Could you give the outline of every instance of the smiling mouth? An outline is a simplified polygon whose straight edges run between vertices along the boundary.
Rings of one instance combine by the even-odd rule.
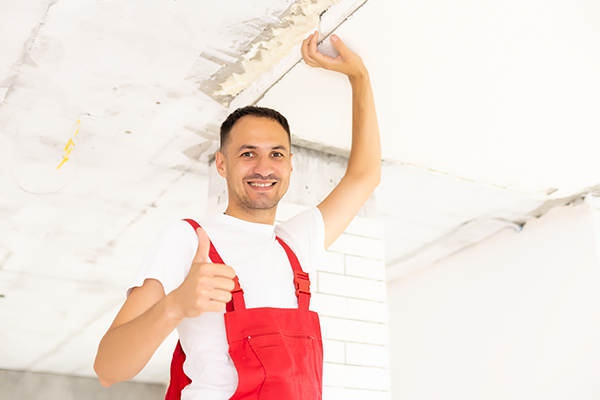
[[[248,182],[251,186],[256,187],[267,187],[272,186],[277,182],[265,183],[260,183],[252,182]]]

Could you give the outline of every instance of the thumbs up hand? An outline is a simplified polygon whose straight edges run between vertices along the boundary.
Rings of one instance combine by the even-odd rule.
[[[178,317],[183,318],[197,317],[207,311],[220,312],[224,311],[227,303],[231,300],[231,292],[234,288],[235,271],[232,267],[222,264],[212,264],[209,257],[210,241],[202,227],[196,230],[198,237],[198,247],[189,272],[183,283],[170,294],[175,301]]]
[[[205,231],[200,227],[196,231],[198,238],[198,245],[195,256],[192,263],[210,263],[209,253],[210,249],[210,241]]]

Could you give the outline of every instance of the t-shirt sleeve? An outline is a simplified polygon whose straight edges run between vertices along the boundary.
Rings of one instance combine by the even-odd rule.
[[[326,254],[324,246],[324,222],[320,210],[316,207],[307,210],[297,215],[285,222],[276,226],[275,233],[288,244],[297,256],[302,267],[305,272],[312,273],[324,262]]]
[[[166,295],[168,294],[179,286],[188,274],[198,243],[197,236],[192,227],[186,221],[172,221],[163,229],[149,249],[139,268],[131,285],[127,291],[128,296],[132,288],[142,286],[146,279],[157,279],[163,286]]]

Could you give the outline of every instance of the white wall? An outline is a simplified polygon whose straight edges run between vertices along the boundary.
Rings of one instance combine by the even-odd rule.
[[[529,222],[521,233],[506,230],[487,240],[388,284],[392,388],[392,399],[431,400],[506,399],[517,400],[600,399],[600,281],[591,210],[587,203],[555,209],[538,220]]]

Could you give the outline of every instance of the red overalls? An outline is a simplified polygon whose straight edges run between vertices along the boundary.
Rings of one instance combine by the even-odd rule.
[[[233,278],[236,286],[232,292],[232,299],[227,305],[227,310],[224,316],[229,352],[238,374],[238,388],[230,400],[253,399],[269,400],[273,399],[300,400],[314,400],[322,398],[322,384],[323,350],[318,314],[309,310],[310,295],[308,274],[303,271],[295,254],[284,241],[275,237],[286,252],[294,273],[294,281],[298,303],[298,309],[285,309],[268,307],[247,309],[245,305],[244,296],[237,277]],[[171,379],[165,400],[177,400],[181,398],[181,390],[191,382],[182,369],[185,355],[178,341],[171,364]],[[224,263],[211,242],[209,257],[215,263]],[[199,226],[195,221],[185,219],[196,230]]]

